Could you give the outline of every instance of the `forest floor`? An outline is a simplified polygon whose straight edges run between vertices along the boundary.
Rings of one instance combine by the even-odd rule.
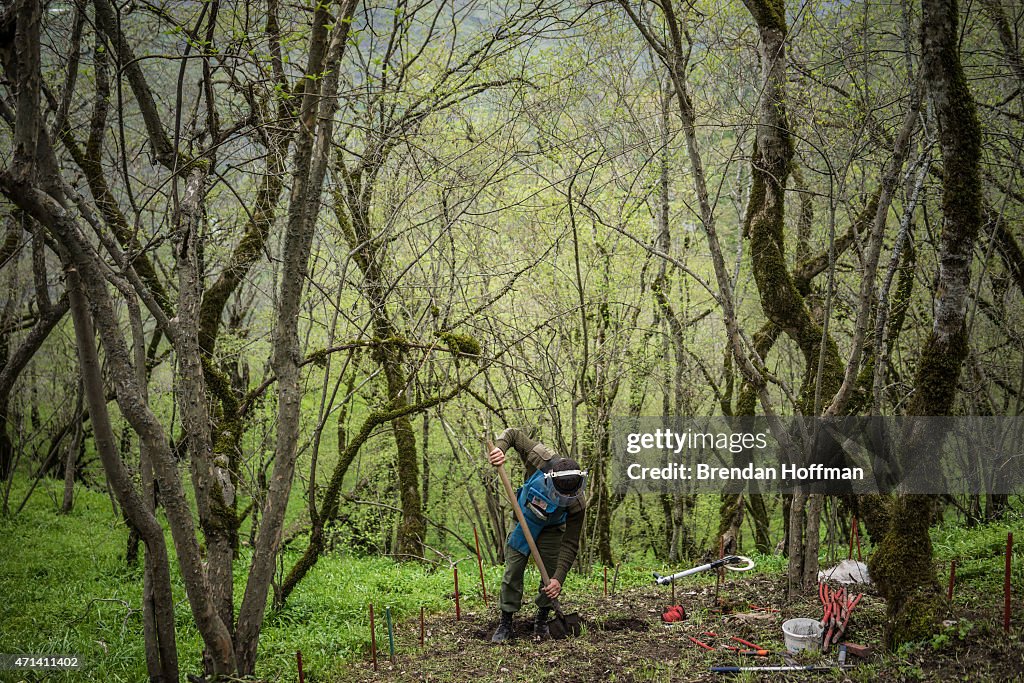
[[[686,608],[689,618],[672,626],[661,623],[661,610],[670,603],[670,589],[653,586],[632,588],[610,595],[573,593],[569,585],[562,607],[583,617],[584,633],[575,639],[536,641],[532,640],[532,604],[519,613],[515,622],[518,639],[510,645],[493,645],[488,641],[497,624],[497,610],[464,612],[459,622],[450,614],[435,614],[426,619],[426,647],[419,648],[419,620],[403,622],[396,627],[396,662],[389,662],[386,640],[378,643],[378,672],[374,672],[369,656],[343,670],[339,681],[556,681],[560,683],[586,683],[598,681],[703,681],[728,680],[730,676],[711,672],[710,666],[786,665],[781,624],[791,617],[821,618],[822,609],[816,595],[785,605],[781,574],[730,574],[719,592],[719,603],[735,611],[725,615],[710,609],[716,604],[714,584],[680,582],[676,589],[677,602]],[[847,670],[745,673],[731,680],[768,681],[1024,681],[1024,649],[1020,600],[1016,600],[1015,627],[1007,634],[1002,631],[1001,615],[990,591],[980,591],[965,584],[952,604],[944,630],[930,641],[907,646],[892,654],[882,652],[885,603],[869,586],[852,587],[865,595],[851,616],[844,640],[872,647],[869,658],[849,657]],[[689,635],[719,647],[735,635],[773,651],[770,657],[741,657],[727,650],[705,651],[687,639]],[[817,654],[796,659],[797,664],[828,665],[834,663],[834,654]],[[751,611],[750,605],[779,611]],[[702,635],[710,630],[717,638]]]
[[[624,560],[617,579],[609,572],[610,595],[605,597],[602,566],[570,574],[563,600],[565,609],[582,615],[586,632],[573,640],[534,642],[527,636],[506,647],[488,642],[498,620],[495,599],[503,567],[483,565],[490,602],[484,605],[474,556],[453,550],[461,571],[462,620],[456,621],[451,567],[444,564],[397,562],[388,557],[361,556],[342,547],[325,555],[282,608],[268,612],[261,634],[257,676],[266,683],[298,682],[297,653],[301,651],[306,683],[348,683],[352,681],[548,681],[562,683],[609,681],[712,681],[711,666],[736,664],[737,656],[727,651],[704,652],[685,637],[717,632],[716,646],[736,635],[778,653],[783,649],[781,622],[793,616],[820,618],[822,611],[816,595],[788,605],[783,598],[786,558],[752,554],[757,566],[748,573],[729,572],[718,594],[736,613],[724,616],[714,613],[714,575],[706,572],[677,582],[676,601],[685,607],[690,617],[678,626],[662,626],[661,610],[672,601],[670,589],[652,586],[651,570],[667,573],[687,567],[685,562],[669,565],[624,543],[616,549]],[[0,683],[81,683],[136,683],[146,679],[140,604],[143,581],[141,567],[125,563],[125,525],[103,490],[77,489],[74,513],[58,515],[63,482],[46,480],[20,513],[0,520],[0,653],[63,653],[79,655],[86,665],[77,672],[20,674],[0,670]],[[1013,556],[1014,629],[1004,635],[1001,626],[1003,571],[1007,534],[1023,527],[1024,516],[1017,511],[1000,521],[967,527],[953,519],[932,528],[936,573],[945,580],[951,560],[957,560],[956,591],[947,615],[949,626],[929,640],[890,654],[882,653],[884,603],[869,586],[850,619],[847,639],[874,648],[875,656],[846,671],[739,676],[735,681],[1024,681],[1024,545],[1018,539]],[[170,569],[177,613],[177,642],[182,673],[200,673],[202,643],[193,621],[176,563]],[[370,662],[368,603],[377,609],[376,637],[380,670],[375,673]],[[388,662],[384,608],[397,618],[396,663]],[[250,559],[245,548],[236,565],[236,600],[240,599]],[[516,622],[520,634],[531,633],[534,608],[529,604]],[[822,544],[822,561],[846,554],[845,544]],[[427,612],[425,648],[419,646],[419,612]],[[781,654],[764,660],[749,658],[744,664],[783,664]],[[779,610],[745,617],[751,604]],[[26,486],[19,480],[11,500],[21,500]],[[531,567],[526,582],[535,586],[539,578]]]

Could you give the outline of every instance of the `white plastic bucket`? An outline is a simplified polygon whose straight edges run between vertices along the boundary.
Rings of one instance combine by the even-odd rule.
[[[783,630],[786,648],[790,652],[797,652],[803,650],[819,650],[821,646],[822,632],[821,624],[817,620],[805,618],[794,618],[783,623]]]

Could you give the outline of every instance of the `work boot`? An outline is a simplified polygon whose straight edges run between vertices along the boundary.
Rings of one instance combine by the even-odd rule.
[[[491,639],[491,643],[502,643],[510,641],[515,638],[515,634],[513,622],[514,613],[510,612],[502,611],[499,625]]]
[[[549,637],[550,633],[548,625],[549,613],[549,608],[539,608],[535,619],[533,632],[535,639],[545,639]]]

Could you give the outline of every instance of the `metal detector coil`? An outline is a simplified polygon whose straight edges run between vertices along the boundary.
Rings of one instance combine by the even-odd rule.
[[[731,571],[743,572],[753,569],[754,563],[752,559],[748,557],[736,555],[730,555],[703,565],[696,567],[668,576],[663,576],[655,572],[654,577],[657,585],[666,585],[671,583],[678,579],[695,574],[723,567]]]

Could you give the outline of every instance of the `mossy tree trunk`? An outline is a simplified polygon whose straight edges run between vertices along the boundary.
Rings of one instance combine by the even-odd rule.
[[[234,387],[229,376],[230,366],[216,362],[216,350],[223,314],[229,300],[241,287],[253,266],[263,257],[287,174],[286,160],[289,142],[294,131],[293,127],[268,126],[266,165],[252,211],[241,238],[233,250],[227,264],[212,285],[202,292],[198,315],[198,345],[202,355],[202,368],[205,382],[214,400],[209,411],[210,431],[213,436],[214,467],[217,478],[225,482],[223,487],[238,491],[244,421],[238,410],[248,387],[244,380]],[[219,522],[234,557],[238,552],[238,530],[242,522],[238,512],[238,495],[222,495],[217,502]],[[271,39],[272,49],[281,49],[275,43],[277,31],[275,3],[270,3],[266,30]],[[282,102],[276,111],[279,120],[286,121],[295,114]]]
[[[777,0],[747,0],[746,5],[757,23],[760,36],[759,48],[762,70],[762,93],[759,108],[755,148],[752,160],[752,188],[745,219],[746,236],[750,239],[753,272],[763,310],[767,318],[797,343],[805,362],[800,394],[801,408],[805,414],[814,414],[814,393],[820,357],[825,359],[821,379],[821,395],[830,397],[838,389],[843,369],[834,341],[829,336],[823,341],[822,328],[813,318],[786,263],[784,231],[785,187],[791,169],[793,145],[786,114],[785,97],[785,45],[787,32],[784,3]]]
[[[819,412],[815,399],[816,387],[822,396],[830,397],[838,390],[842,380],[843,368],[836,345],[812,316],[786,263],[784,230],[785,188],[791,169],[794,148],[787,118],[785,93],[787,28],[785,16],[785,3],[780,0],[744,0],[757,25],[760,39],[758,46],[762,72],[761,95],[758,110],[755,147],[752,159],[752,185],[745,221],[745,234],[750,239],[753,272],[762,308],[767,319],[796,343],[804,360],[804,370],[799,397],[801,413],[813,416]],[[817,529],[804,529],[804,520],[815,521],[816,515],[802,515],[803,495],[796,495],[791,511],[789,569],[791,592],[806,589],[805,578],[816,574],[818,544],[804,540],[817,535]]]
[[[581,463],[590,472],[588,487],[590,496],[587,507],[588,522],[587,530],[595,542],[598,561],[605,566],[614,566],[611,538],[611,519],[615,508],[621,500],[621,496],[613,496],[608,485],[608,465],[611,459],[610,426],[612,405],[618,392],[619,378],[608,380],[607,375],[611,373],[608,358],[595,359],[593,363],[593,374],[583,378],[584,383],[589,385],[586,391],[586,411],[588,419],[588,431],[587,440],[589,448],[585,448]],[[602,321],[598,328],[597,349],[605,345],[604,335],[608,322],[606,314],[601,314]],[[593,557],[588,549],[587,557]]]
[[[216,400],[210,412],[217,475],[233,489],[238,490],[244,423],[238,410],[248,387],[243,379],[234,387],[228,375],[232,368],[217,363],[215,354],[224,312],[230,299],[239,291],[252,269],[263,258],[288,175],[288,151],[298,123],[296,98],[279,97],[275,108],[268,107],[258,129],[266,150],[266,161],[254,203],[240,239],[233,249],[227,263],[214,282],[202,294],[198,318],[198,342],[203,355],[203,370],[206,382]],[[285,74],[280,41],[279,2],[271,0],[267,4],[264,31],[270,51],[271,71],[276,85],[285,93],[292,88]],[[221,500],[221,520],[235,555],[238,551],[238,529],[243,519],[237,514],[238,496],[231,496]]]
[[[398,531],[396,553],[401,557],[419,558],[423,556],[423,545],[426,527],[420,488],[420,475],[416,440],[410,417],[404,414],[395,418],[391,423],[396,445],[396,469],[400,490],[400,502],[402,510],[402,518]],[[409,390],[403,366],[404,354],[400,349],[392,350],[396,345],[385,345],[382,349],[381,362],[386,378],[390,410],[401,411],[408,409],[410,403],[407,396]]]
[[[923,76],[937,120],[943,161],[942,204],[943,223],[939,246],[939,271],[936,283],[933,327],[921,350],[908,414],[921,416],[949,414],[952,410],[962,364],[968,353],[966,320],[972,253],[982,219],[980,172],[981,134],[973,100],[960,61],[958,42],[959,14],[956,0],[924,0],[921,31]],[[888,530],[870,563],[871,573],[888,604],[887,643],[891,646],[925,637],[935,629],[943,601],[933,566],[929,532],[935,500],[928,496],[902,496],[891,502]],[[928,433],[912,432],[903,436],[913,442],[943,438],[932,430]]]
[[[426,525],[420,486],[419,456],[413,426],[406,411],[410,405],[409,394],[411,387],[405,368],[407,350],[389,308],[389,296],[393,289],[387,281],[386,272],[390,257],[387,244],[391,243],[375,228],[371,214],[381,166],[386,159],[386,138],[375,142],[381,146],[380,154],[368,155],[365,168],[361,163],[356,169],[346,165],[339,159],[336,166],[344,186],[335,191],[333,208],[363,276],[361,288],[369,309],[373,333],[379,342],[372,356],[383,372],[388,404],[386,410],[400,413],[391,423],[396,449],[395,467],[399,485],[399,494],[402,517],[399,527],[395,552],[404,559],[422,557]]]

